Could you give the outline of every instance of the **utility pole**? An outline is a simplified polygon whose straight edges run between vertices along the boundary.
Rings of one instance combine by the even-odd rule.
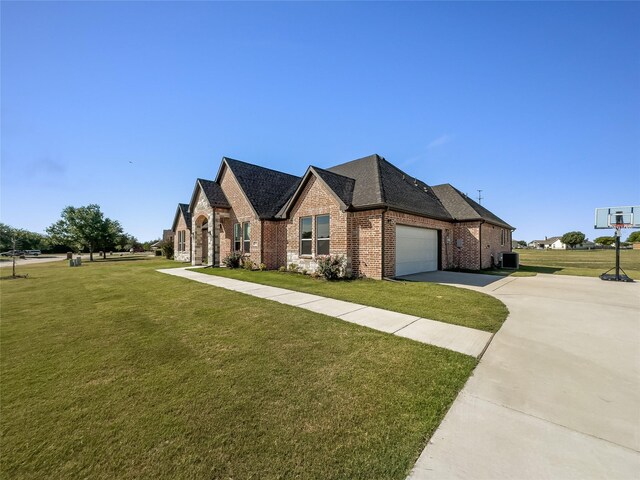
[[[478,203],[481,204],[482,202],[483,197],[482,196],[482,190],[480,189],[476,190],[478,191]]]

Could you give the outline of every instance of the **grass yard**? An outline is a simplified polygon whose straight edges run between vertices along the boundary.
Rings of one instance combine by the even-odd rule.
[[[507,317],[508,311],[505,305],[497,299],[481,293],[459,288],[431,283],[381,281],[366,279],[332,282],[312,278],[307,275],[269,271],[248,271],[243,269],[211,268],[200,268],[198,272],[221,276],[294,290],[409,314],[453,324],[461,325],[491,332],[496,332]]]
[[[515,251],[520,254],[520,272],[530,272],[597,277],[609,269],[615,266],[615,250],[539,250],[519,249]],[[640,250],[621,250],[620,262],[621,266],[632,279],[640,280]]]
[[[1,318],[0,331],[0,368],[1,378],[0,429],[1,435],[0,478],[172,478],[243,479],[249,478],[404,479],[426,443],[475,366],[475,358],[379,332],[311,312],[155,272],[159,268],[177,264],[151,258],[146,260],[106,261],[71,268],[60,262],[22,267],[18,272],[30,278],[0,281]]]

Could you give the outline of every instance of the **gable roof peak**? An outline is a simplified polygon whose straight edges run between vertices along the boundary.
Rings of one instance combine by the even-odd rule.
[[[180,215],[182,215],[189,230],[191,229],[191,216],[189,210],[189,205],[184,203],[178,203],[172,226],[171,231],[175,231]]]
[[[192,211],[198,190],[200,189],[207,199],[211,207],[215,207],[230,208],[230,205],[226,197],[219,184],[214,181],[201,178],[197,178],[189,205],[188,204],[189,211]]]
[[[219,184],[225,166],[231,171],[244,195],[258,217],[262,219],[273,218],[294,192],[301,177],[299,177],[279,171],[223,156],[216,180]]]

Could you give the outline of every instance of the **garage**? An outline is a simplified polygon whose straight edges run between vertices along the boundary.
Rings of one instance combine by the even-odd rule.
[[[438,270],[438,231],[433,229],[396,225],[396,276],[401,276],[415,273]]]

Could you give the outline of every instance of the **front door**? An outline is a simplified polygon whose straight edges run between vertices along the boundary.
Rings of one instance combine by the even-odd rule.
[[[208,229],[206,225],[202,227],[201,234],[201,241],[202,249],[201,247],[202,255],[202,264],[207,265],[208,265]]]

